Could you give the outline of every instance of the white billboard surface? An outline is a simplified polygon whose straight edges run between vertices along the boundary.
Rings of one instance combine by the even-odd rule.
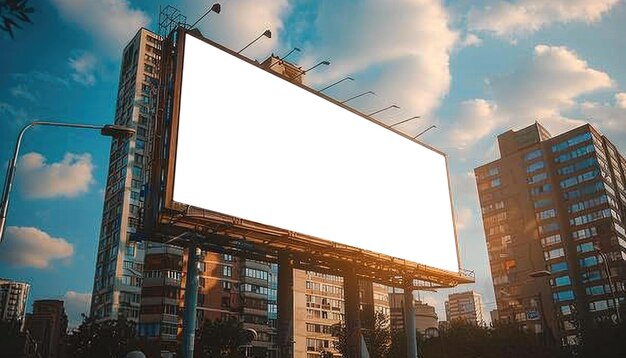
[[[174,201],[372,251],[458,273],[457,251],[445,156],[389,130],[223,51],[190,35],[186,35],[185,42],[178,135],[173,194]]]

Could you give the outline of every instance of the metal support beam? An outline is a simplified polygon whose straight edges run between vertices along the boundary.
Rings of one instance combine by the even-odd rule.
[[[293,289],[293,263],[291,258],[286,254],[279,254],[278,275],[278,290],[277,295],[278,303],[278,341],[280,358],[294,358],[294,326],[293,322],[294,318]]]
[[[187,269],[185,293],[183,324],[183,358],[192,358],[194,355],[195,331],[196,325],[196,314],[198,291],[199,282],[198,273],[198,250],[194,238],[189,245],[188,254]]]
[[[357,276],[354,269],[349,269],[344,276],[345,313],[346,329],[346,342],[347,354],[344,358],[361,358],[361,330],[360,311],[359,286]]]
[[[417,358],[417,351],[416,320],[416,315],[413,295],[412,280],[408,280],[408,282],[404,290],[404,318],[406,334],[407,340],[406,338],[407,345],[406,349],[408,358]]]

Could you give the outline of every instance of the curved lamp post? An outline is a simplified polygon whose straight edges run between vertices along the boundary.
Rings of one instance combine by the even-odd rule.
[[[18,135],[13,155],[8,167],[5,182],[3,189],[0,212],[0,242],[3,240],[5,230],[10,194],[14,179],[16,166],[20,148],[23,137],[26,131],[31,128],[37,126],[43,126],[66,127],[88,129],[99,130],[101,135],[118,138],[130,137],[136,133],[134,129],[117,125],[99,125],[83,124],[59,122],[36,121],[28,124],[22,128]]]
[[[606,273],[614,308],[617,322],[621,323],[621,319],[619,307],[619,302],[616,296],[612,278],[611,271],[608,264],[608,258],[607,254],[603,251],[597,243],[594,246],[594,250],[602,257],[604,265],[605,273]]]

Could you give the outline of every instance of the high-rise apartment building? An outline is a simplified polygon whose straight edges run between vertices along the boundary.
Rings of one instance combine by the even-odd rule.
[[[26,304],[28,297],[30,288],[30,284],[6,279],[0,279],[0,320],[5,321],[17,320],[23,324],[24,322],[26,311]]]
[[[598,320],[616,320],[618,305],[625,299],[624,282],[626,275],[626,234],[625,230],[626,200],[626,160],[609,140],[588,124],[553,137],[539,124],[535,124],[517,131],[509,131],[497,136],[501,158],[479,167],[475,170],[499,319],[518,323],[523,327],[552,337],[563,344],[576,344],[586,328]]]
[[[245,349],[251,354],[276,357],[276,319],[277,265],[255,260],[236,257],[231,255],[203,251],[198,264],[199,286],[197,308],[197,328],[201,327],[205,320],[226,320],[234,318],[242,322],[245,329],[252,329],[257,333],[255,339]],[[146,242],[144,276],[139,323],[139,335],[158,342],[163,351],[176,352],[182,330],[182,313],[184,305],[187,251],[175,246]]]
[[[473,324],[484,324],[484,311],[480,294],[473,291],[466,291],[468,292],[455,293],[448,295],[448,298],[445,303],[446,318],[448,322],[459,321],[464,321]]]
[[[110,153],[109,166],[98,248],[91,307],[91,315],[97,318],[114,318],[122,316],[134,321],[138,321],[141,288],[143,277],[144,249],[142,244],[131,241],[131,235],[136,232],[140,218],[140,198],[143,180],[146,150],[153,121],[152,108],[151,104],[155,97],[157,81],[156,65],[160,56],[160,41],[157,35],[142,28],[123,50],[115,118],[115,124],[136,129],[136,135],[131,138],[121,139],[113,139]]]
[[[319,358],[323,352],[338,354],[333,343],[338,339],[332,335],[332,326],[340,323],[344,320],[345,310],[343,282],[343,278],[339,276],[295,269],[294,274],[294,285],[293,289],[294,299],[294,357]]]
[[[68,322],[64,307],[64,302],[60,300],[38,300],[33,302],[33,312],[27,315],[26,320],[26,327],[36,342],[38,352],[42,357],[55,358],[64,356],[63,345],[67,330]]]

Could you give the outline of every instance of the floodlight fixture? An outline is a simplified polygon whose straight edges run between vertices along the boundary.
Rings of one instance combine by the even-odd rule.
[[[367,91],[367,92],[362,93],[355,96],[349,98],[339,103],[344,104],[350,101],[355,99],[369,94],[374,95],[376,95],[375,92],[371,91]]]
[[[202,16],[191,25],[190,24],[189,29],[194,29],[197,24],[205,17],[211,12],[218,14],[221,12],[221,5],[218,3],[214,3]]]
[[[425,133],[434,128],[436,128],[436,125],[431,125],[431,126],[419,133],[415,136],[414,135],[413,139],[416,139]]]
[[[301,49],[297,48],[299,47],[295,47],[285,55],[283,57],[279,58],[279,60],[270,66],[268,67],[271,68],[275,65],[279,63],[283,63],[286,58],[294,52],[301,52]]]
[[[321,61],[308,69],[303,71],[292,79],[293,80],[295,80],[299,78],[303,75],[312,70],[322,65],[326,65],[326,66],[330,65],[330,62],[326,60],[322,61]]]
[[[418,119],[422,117],[420,116],[414,116],[409,118],[395,123],[390,125],[389,128],[393,128],[395,126],[405,123],[414,119]]]
[[[353,81],[354,80],[353,78],[348,76],[325,87],[319,90],[318,89],[318,94],[319,93],[336,85],[347,80]]]
[[[248,44],[243,48],[236,53],[240,54],[242,52],[257,41],[262,37],[264,36],[268,38],[271,38],[272,36],[271,30],[267,29],[260,35],[251,42]]]
[[[394,104],[392,105],[391,105],[382,109],[375,111],[371,113],[367,114],[367,116],[372,116],[374,115],[382,112],[393,108],[398,109],[400,109],[400,107]]]

